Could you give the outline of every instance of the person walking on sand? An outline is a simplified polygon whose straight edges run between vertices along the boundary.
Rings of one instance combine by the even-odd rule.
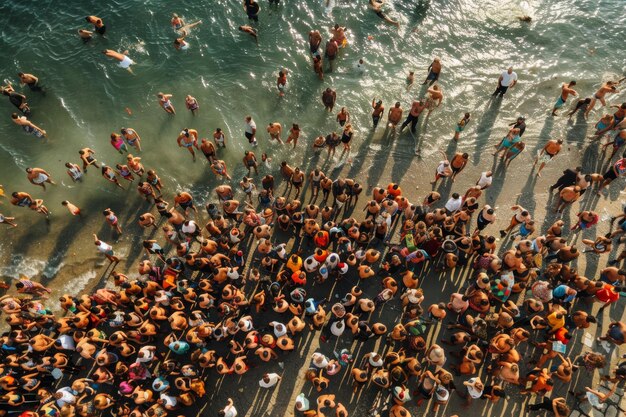
[[[570,94],[574,96],[578,95],[576,91],[572,87],[576,86],[576,81],[572,80],[567,84],[563,83],[561,87],[561,94],[557,100],[552,110],[551,116],[555,116],[557,115],[556,111],[564,106]]]
[[[115,264],[114,266],[119,263],[119,258],[115,256],[112,246],[103,241],[99,240],[97,235],[93,234],[95,244],[99,252],[103,253],[106,258],[110,261],[110,264]]]
[[[541,159],[541,163],[538,170],[536,174],[537,177],[541,177],[541,172],[544,167],[548,163],[560,152],[562,148],[563,140],[560,139],[556,140],[549,140],[548,142],[536,157],[533,165],[533,169]]]
[[[117,60],[120,67],[127,70],[132,73],[132,69],[130,68],[135,62],[127,56],[128,50],[121,53],[113,50],[108,49],[101,52],[106,55],[106,56]]]
[[[160,91],[157,95],[159,101],[159,105],[163,108],[163,110],[170,114],[174,115],[176,114],[175,109],[172,103],[171,102],[172,94],[165,94],[161,92]]]
[[[55,182],[51,179],[51,175],[44,170],[40,168],[32,168],[28,167],[30,168],[26,168],[27,178],[31,184],[41,186],[46,191],[45,182],[50,184],[55,185]]]
[[[509,67],[507,70],[502,72],[498,80],[498,85],[496,89],[492,95],[492,97],[497,97],[498,95],[502,98],[509,88],[513,88],[517,82],[517,74],[513,71],[513,67]]]

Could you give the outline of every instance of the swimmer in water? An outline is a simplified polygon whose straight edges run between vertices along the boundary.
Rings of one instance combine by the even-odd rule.
[[[185,36],[186,38],[187,34],[185,31],[181,31],[182,36],[174,40],[174,45],[175,49],[180,50],[185,50],[189,49],[189,43],[185,41]]]
[[[395,21],[386,15],[382,10],[383,5],[384,5],[386,0],[369,0],[369,8],[375,12],[375,14],[385,21],[389,23],[398,27],[399,27],[399,22]]]
[[[254,28],[248,25],[241,25],[243,26],[239,26],[239,30],[248,34],[253,37],[257,45],[258,45],[258,41],[257,30]]]
[[[80,37],[85,43],[92,39],[93,32],[90,31],[85,29],[78,29],[78,33]]]
[[[101,35],[104,35],[106,31],[106,27],[103,22],[102,19],[96,16],[91,15],[85,18],[87,22],[93,24],[94,26],[94,31]]]
[[[119,61],[118,64],[121,68],[127,69],[128,71],[132,73],[130,66],[134,64],[134,61],[127,56],[129,50],[126,50],[122,53],[108,49],[101,52],[108,57],[113,58]]]
[[[180,17],[175,13],[173,13],[171,20],[171,25],[175,31],[176,30],[177,30],[184,26],[184,22],[182,18]]]

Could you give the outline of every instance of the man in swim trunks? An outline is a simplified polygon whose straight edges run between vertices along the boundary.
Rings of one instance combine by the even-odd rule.
[[[539,154],[535,159],[533,166],[533,169],[539,160],[541,160],[541,164],[537,172],[536,176],[541,177],[541,171],[545,166],[549,162],[560,152],[562,147],[563,142],[562,138],[557,140],[551,140],[547,143]]]
[[[128,54],[128,50],[126,50],[122,53],[108,49],[101,52],[106,55],[106,56],[118,60],[118,65],[122,68],[126,69],[132,73],[132,69],[129,67],[135,62],[125,54]]]
[[[130,128],[121,128],[121,134],[123,135],[129,146],[133,146],[134,147],[139,151],[141,151],[141,139],[140,137],[134,129]]]
[[[217,147],[225,148],[226,147],[225,142],[225,135],[222,130],[221,128],[218,128],[214,131],[213,136],[214,140]]]
[[[332,89],[329,87],[330,88],[326,88],[322,94],[322,101],[327,111],[332,112],[334,106],[336,101],[336,91]]]
[[[216,156],[216,152],[215,145],[206,138],[202,138],[200,146],[200,149],[203,153],[209,162],[210,163],[212,163]]]
[[[383,5],[384,5],[386,0],[369,0],[369,8],[376,13],[376,15],[385,21],[389,23],[398,27],[399,27],[399,22],[395,21],[387,16],[382,10]]]
[[[577,96],[577,93],[572,87],[576,85],[576,81],[572,80],[567,84],[563,83],[561,87],[561,94],[554,106],[552,112],[552,116],[556,116],[556,111],[562,107],[566,102],[569,95]]]
[[[28,167],[30,168],[26,168],[27,178],[31,184],[41,186],[46,191],[45,182],[50,184],[55,185],[54,181],[52,180],[50,175],[44,170],[40,168],[32,168]]]
[[[37,77],[32,74],[19,72],[18,76],[20,79],[20,85],[27,85],[31,91],[40,92],[44,92],[43,87],[39,85],[39,81],[38,77]]]
[[[607,186],[614,180],[619,177],[626,175],[626,158],[621,158],[612,165],[603,176],[603,181],[600,186],[597,192],[598,195],[601,195],[602,190]]]
[[[507,70],[502,72],[498,80],[498,85],[496,89],[492,95],[494,98],[498,96],[503,97],[507,90],[515,86],[517,82],[517,74],[514,72],[512,67],[509,67]]]
[[[584,115],[586,119],[590,112],[595,106],[597,100],[600,100],[602,106],[606,106],[605,98],[606,94],[613,94],[618,92],[616,86],[618,84],[612,81],[608,81],[602,85],[596,92],[592,98],[586,109]]]
[[[198,132],[194,129],[184,128],[180,133],[177,138],[177,142],[179,147],[183,147],[187,148],[192,155],[193,161],[196,162],[195,153],[193,147],[199,149],[197,144],[198,136]]]
[[[400,102],[396,102],[394,107],[390,108],[388,114],[388,127],[389,127],[395,130],[398,124],[402,118],[403,113],[403,109],[401,108],[401,104]]]
[[[457,175],[464,169],[468,162],[469,157],[468,153],[462,153],[457,152],[454,156],[450,162],[450,167],[452,171],[451,179],[453,183]]]
[[[433,61],[428,68],[429,73],[426,78],[422,84],[423,85],[427,84],[429,81],[431,86],[437,81],[438,81],[442,66],[440,59],[441,58],[435,57]]]
[[[339,47],[338,44],[335,39],[331,39],[326,43],[325,52],[325,56],[328,60],[329,64],[329,68],[328,72],[332,72],[333,70],[333,61],[335,60],[337,52]]]
[[[88,23],[93,24],[94,28],[94,31],[101,35],[104,35],[106,31],[106,27],[104,24],[102,19],[96,16],[91,15],[85,18]]]
[[[78,151],[81,159],[83,162],[83,170],[86,174],[87,168],[92,165],[96,167],[96,168],[100,168],[98,167],[97,160],[92,156],[95,155],[95,151],[94,151],[89,148],[84,148]]]
[[[271,139],[276,140],[281,144],[283,144],[283,142],[281,138],[282,129],[282,125],[278,122],[269,123],[269,124],[267,128],[267,132],[269,133]]]
[[[25,132],[30,133],[37,137],[41,138],[42,137],[46,137],[47,132],[28,120],[26,116],[20,116],[16,113],[13,113],[11,116],[14,123],[22,127]]]
[[[171,102],[172,94],[165,94],[161,92],[160,91],[157,95],[157,96],[159,100],[159,104],[167,113],[175,115],[176,113],[172,103]]]
[[[12,205],[23,207],[27,207],[44,215],[47,217],[49,216],[49,212],[45,205],[43,205],[43,200],[39,199],[34,199],[28,193],[24,192],[13,192],[12,197],[10,201]]]
[[[245,119],[245,136],[248,140],[249,143],[253,146],[257,146],[257,141],[255,136],[256,134],[256,124],[252,118],[251,116],[246,116]]]
[[[15,91],[11,84],[9,84],[1,89],[1,93],[6,96],[8,96],[10,102],[17,108],[26,116],[30,116],[31,111],[28,105],[26,96],[18,93]]]
[[[322,37],[319,31],[317,30],[313,30],[309,32],[309,40],[310,52],[312,56],[320,56],[319,49],[322,41]]]
[[[190,193],[182,191],[184,192],[178,192],[174,199],[174,207],[179,206],[184,210],[185,217],[189,215],[189,209],[193,209],[197,216],[198,212],[196,207],[195,207],[193,202],[193,198]]]
[[[245,151],[245,153],[243,159],[243,163],[245,167],[246,167],[248,171],[248,175],[251,175],[251,169],[254,169],[256,175],[257,174],[258,176],[258,169],[257,171],[258,162],[254,152],[250,151]]]
[[[73,182],[75,182],[81,179],[83,175],[83,174],[80,168],[77,164],[69,163],[71,162],[66,162],[64,167],[68,168],[66,172],[69,175]]]
[[[418,101],[413,101],[411,109],[405,121],[401,124],[400,133],[410,122],[411,126],[410,130],[414,135],[416,127],[420,115],[426,107],[426,105],[422,99]]]

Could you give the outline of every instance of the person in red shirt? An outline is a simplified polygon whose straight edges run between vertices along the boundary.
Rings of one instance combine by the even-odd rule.
[[[402,195],[402,191],[399,185],[394,183],[390,183],[387,188],[387,192],[389,196],[393,199],[395,199],[401,195]]]
[[[596,299],[604,304],[600,309],[601,312],[605,308],[611,304],[616,302],[619,298],[619,289],[607,283],[605,283],[602,288],[595,293]]]

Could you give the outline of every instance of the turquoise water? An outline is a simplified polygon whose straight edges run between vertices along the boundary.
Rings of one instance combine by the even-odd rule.
[[[284,159],[308,169],[320,165],[329,173],[355,176],[369,186],[391,179],[411,186],[424,184],[436,165],[438,149],[446,149],[456,122],[466,110],[474,116],[457,149],[470,152],[474,171],[484,170],[486,147],[496,143],[506,131],[506,124],[522,113],[527,117],[528,128],[524,137],[531,150],[549,138],[565,137],[571,145],[580,146],[588,128],[583,122],[567,125],[565,118],[547,118],[561,83],[576,78],[580,95],[591,96],[601,81],[621,76],[625,63],[620,47],[626,31],[624,0],[511,1],[507,0],[390,1],[385,10],[401,23],[400,30],[386,24],[366,8],[366,1],[337,1],[331,15],[326,15],[321,1],[283,1],[279,7],[270,8],[267,1],[260,1],[259,46],[235,28],[248,22],[239,1],[183,2],[178,5],[158,1],[60,2],[38,1],[4,2],[0,16],[2,77],[17,83],[17,71],[34,73],[48,89],[45,97],[23,88],[33,110],[32,120],[48,131],[49,139],[46,143],[24,133],[9,120],[14,108],[6,101],[0,104],[0,182],[7,192],[26,191],[44,200],[53,213],[48,224],[37,214],[3,204],[0,209],[4,214],[17,216],[20,229],[1,229],[3,275],[15,275],[19,269],[34,274],[44,270],[49,279],[61,268],[93,254],[90,233],[101,233],[105,240],[114,241],[99,213],[108,206],[117,211],[129,231],[115,245],[130,253],[137,242],[136,214],[149,208],[140,204],[134,186],[126,191],[116,189],[93,170],[82,184],[71,184],[65,173],[64,161],[78,162],[78,149],[87,146],[97,151],[97,159],[111,165],[123,160],[109,144],[109,134],[125,126],[136,128],[143,140],[141,156],[147,169],[156,168],[167,187],[165,194],[169,199],[177,189],[190,189],[199,202],[208,202],[211,190],[218,184],[202,157],[193,165],[188,152],[176,146],[175,137],[184,126],[197,129],[203,138],[220,126],[227,134],[228,150],[221,153],[236,181],[246,172],[239,162],[248,144],[243,135],[244,115],[252,114],[259,128],[258,156],[265,151],[273,158],[273,169]],[[370,100],[381,98],[387,107],[399,100],[407,110],[412,99],[424,93],[418,84],[406,93],[405,77],[410,69],[416,71],[416,85],[425,77],[428,64],[435,55],[445,64],[440,82],[445,95],[444,103],[421,125],[416,138],[406,133],[392,141],[371,133]],[[325,153],[315,159],[309,146],[313,138],[339,128],[320,104],[320,93],[327,85],[337,89],[337,107],[347,106],[356,130],[352,154],[326,161]],[[319,81],[313,71],[308,52],[308,31],[319,28],[325,41],[334,22],[348,27],[349,46],[340,52],[335,71]],[[286,127],[298,122],[304,134],[297,150],[268,143],[265,126],[276,120]],[[188,37],[191,49],[177,52],[172,45],[175,35],[168,22],[174,11],[189,21],[204,21]],[[499,104],[487,101],[500,72],[512,64],[519,75],[519,85]],[[104,18],[108,33],[84,45],[75,33],[78,28],[89,28],[83,18],[90,13]],[[47,169],[60,184],[44,192],[27,182],[24,170],[28,165]],[[135,62],[132,75],[100,54],[103,49],[125,50]],[[173,94],[178,114],[172,118],[159,108],[155,94],[160,91]],[[66,198],[84,209],[87,217],[81,221],[69,217],[60,202]],[[289,69],[288,95],[279,99],[275,85],[279,69]],[[195,118],[184,108],[184,96],[194,94],[202,108]],[[367,71],[362,75],[352,68],[359,58],[365,59]],[[422,159],[413,154],[417,139],[422,147]],[[531,15],[533,23],[521,23],[516,16]],[[530,161],[529,152],[519,159],[519,167]],[[589,122],[592,126],[601,112],[596,109]],[[616,103],[624,94],[610,98]]]

